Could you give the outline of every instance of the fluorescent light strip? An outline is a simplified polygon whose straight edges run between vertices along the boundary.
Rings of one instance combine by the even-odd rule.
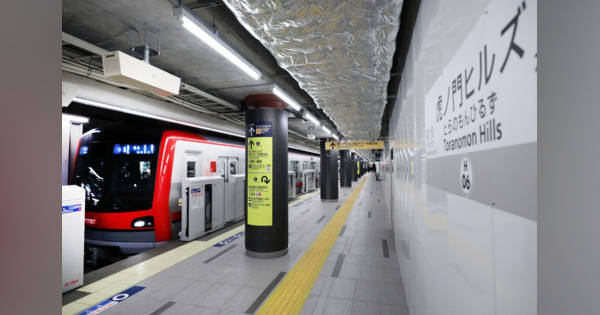
[[[327,128],[324,126],[322,126],[322,130],[326,132],[328,136],[329,135],[331,134],[331,131]]]
[[[81,116],[74,115],[68,114],[62,114],[62,118],[66,119],[71,122],[77,124],[85,124],[89,122],[89,118]]]
[[[299,111],[301,108],[301,106],[286,94],[276,86],[274,86],[272,90],[272,92],[296,111]]]
[[[261,74],[250,66],[247,62],[243,60],[217,39],[215,35],[208,31],[188,17],[182,14],[181,18],[182,22],[182,26],[208,45],[251,77],[256,80],[260,78]]]
[[[304,116],[305,118],[309,120],[317,126],[321,125],[320,124],[318,120],[308,112],[306,112]]]
[[[212,128],[190,123],[148,113],[145,113],[113,105],[103,103],[78,97],[74,97],[73,101],[91,106],[97,107],[120,112],[138,116],[153,119],[159,120],[191,127],[210,131],[225,134],[242,138],[245,138],[245,135]]]
[[[335,139],[339,141],[339,137],[335,134],[330,135]]]

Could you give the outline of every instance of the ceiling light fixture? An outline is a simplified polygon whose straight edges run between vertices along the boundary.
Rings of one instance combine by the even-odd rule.
[[[261,77],[261,73],[257,70],[242,57],[218,37],[206,26],[195,18],[192,14],[180,7],[176,9],[175,14],[179,16],[183,27],[185,28],[205,43],[255,80],[257,80]]]
[[[293,109],[298,112],[301,108],[301,106],[285,93],[280,89],[276,86],[274,86],[272,90],[273,93],[286,103]]]
[[[159,120],[191,127],[206,130],[225,134],[243,138],[246,136],[242,134],[238,134],[218,129],[203,126],[186,122],[165,117],[124,108],[117,106],[83,98],[78,97],[74,97],[72,102],[77,102],[83,104],[96,107],[120,112],[147,118]]]
[[[304,116],[307,119],[311,121],[311,122],[317,126],[321,125],[320,124],[318,120],[312,115],[308,112],[306,112]]]
[[[322,126],[322,130],[326,132],[327,135],[330,135],[331,133],[331,132],[326,126]]]
[[[339,141],[339,137],[335,134],[330,135],[333,136],[331,137]]]

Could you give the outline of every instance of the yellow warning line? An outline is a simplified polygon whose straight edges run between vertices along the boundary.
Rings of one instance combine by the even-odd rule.
[[[306,251],[303,255],[287,274],[258,311],[257,314],[298,314],[301,310],[331,251],[348,216],[367,178],[365,177],[351,194],[347,200],[340,208]]]
[[[246,227],[242,225],[206,241],[193,241],[145,261],[139,263],[133,266],[77,289],[76,290],[91,293],[62,307],[62,314],[64,315],[77,313],[108,298],[157,273],[202,251],[211,247],[220,241],[241,231]],[[318,189],[313,192],[302,195],[296,200],[289,205],[291,205],[311,197],[320,191]]]

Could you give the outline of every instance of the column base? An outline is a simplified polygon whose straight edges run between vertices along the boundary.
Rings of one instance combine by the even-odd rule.
[[[336,199],[321,199],[322,202],[337,202],[340,200]]]
[[[277,251],[271,252],[257,252],[246,249],[246,255],[247,255],[254,258],[273,258],[283,256],[287,254],[289,248],[285,248],[285,249]]]

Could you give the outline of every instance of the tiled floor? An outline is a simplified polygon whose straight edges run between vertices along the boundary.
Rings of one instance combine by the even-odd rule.
[[[287,256],[271,259],[259,259],[248,257],[245,253],[243,236],[223,247],[213,247],[209,244],[195,245],[194,249],[179,247],[171,256],[179,262],[171,266],[159,259],[144,267],[135,266],[130,269],[147,272],[145,277],[132,272],[111,276],[109,284],[120,283],[124,290],[134,284],[146,288],[126,300],[106,310],[103,314],[239,314],[256,311],[271,290],[292,267],[316,238],[351,192],[350,188],[340,188],[340,202],[321,202],[319,194],[314,194],[289,205],[290,223],[290,247]],[[400,277],[395,253],[389,216],[383,205],[382,184],[370,175],[347,220],[346,225],[332,250],[303,307],[301,314],[408,314],[405,296]],[[74,304],[63,307],[63,314],[72,313],[81,309],[81,305]],[[84,298],[95,295],[96,300],[101,292],[94,292]],[[121,277],[131,280],[121,282]]]
[[[389,314],[408,315],[404,290],[401,280],[395,251],[393,247],[393,237],[389,215],[383,204],[382,182],[376,182],[373,175],[368,180],[346,223],[346,228],[338,239],[329,257],[300,314]],[[387,240],[388,257],[384,257],[385,253],[382,240]],[[342,264],[338,274],[334,273],[336,264]]]

